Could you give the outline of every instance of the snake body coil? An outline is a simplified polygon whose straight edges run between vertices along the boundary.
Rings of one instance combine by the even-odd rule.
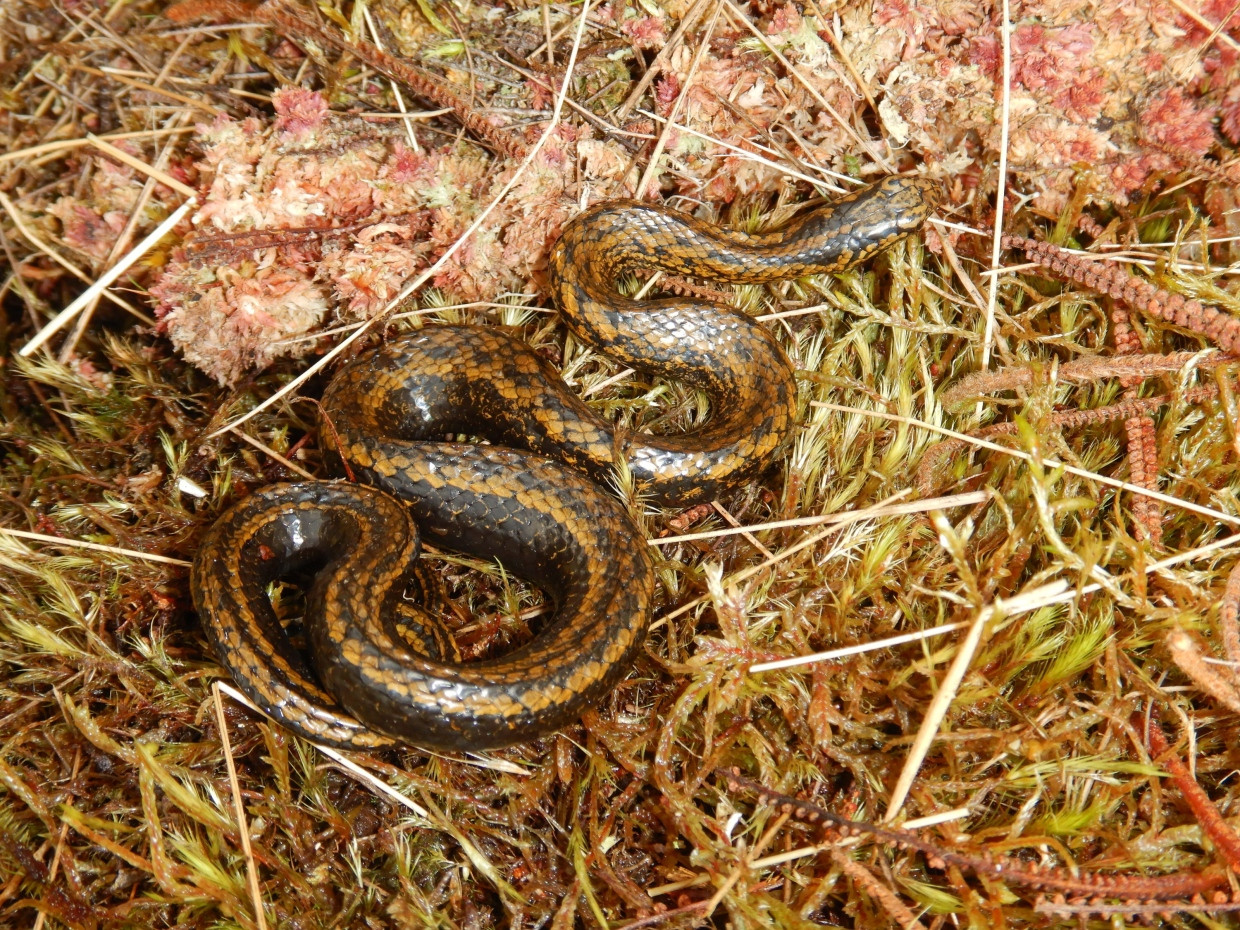
[[[804,216],[780,231],[758,235],[723,230],[659,206],[631,201],[610,202],[586,211],[567,228],[550,257],[556,298],[572,332],[624,364],[701,387],[711,399],[712,423],[694,434],[664,437],[619,431],[586,406],[532,348],[496,329],[472,326],[430,326],[362,356],[341,370],[324,395],[323,412],[336,433],[324,436],[361,480],[388,493],[340,482],[314,482],[263,489],[225,514],[207,534],[192,571],[193,598],[217,653],[244,691],[271,715],[306,737],[351,748],[383,746],[395,739],[444,748],[475,749],[524,741],[564,726],[619,682],[641,645],[653,601],[653,566],[640,532],[622,505],[598,486],[623,461],[648,495],[658,503],[683,505],[711,498],[762,470],[793,428],[796,392],[792,368],[775,339],[740,310],[698,300],[631,301],[614,293],[617,276],[642,267],[732,283],[759,283],[841,270],[866,259],[921,226],[934,200],[928,182],[890,178]],[[464,664],[454,662],[449,636],[404,598],[410,590],[426,596],[434,587],[419,567],[416,525],[438,544],[483,558],[500,557],[507,570],[544,588],[556,607],[553,619],[528,644],[502,658]],[[317,572],[307,594],[306,624],[317,677],[289,642],[263,589],[272,581],[307,569]],[[491,446],[444,442],[458,433],[483,437]]]

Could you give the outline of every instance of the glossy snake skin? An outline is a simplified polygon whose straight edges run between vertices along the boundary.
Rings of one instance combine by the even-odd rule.
[[[631,301],[615,293],[616,278],[631,270],[652,269],[731,283],[761,283],[841,270],[866,259],[921,227],[935,200],[928,181],[889,179],[810,212],[778,231],[756,235],[724,230],[658,205],[617,200],[589,209],[568,226],[550,256],[555,295],[568,326],[580,339],[643,371],[692,383],[709,394],[712,422],[693,434],[661,437],[618,430],[592,412],[533,349],[497,328],[474,326],[430,326],[359,357],[340,372],[324,395],[322,444],[338,450],[362,485],[320,481],[273,487],[247,498],[219,519],[204,540],[191,574],[195,603],[219,658],[249,697],[278,721],[308,738],[350,748],[376,748],[396,740],[449,749],[476,749],[513,744],[547,734],[574,720],[623,678],[641,646],[651,611],[654,575],[644,538],[624,507],[602,488],[616,465],[625,461],[645,494],[660,504],[679,506],[710,499],[765,469],[793,427],[796,388],[792,368],[775,339],[740,310],[698,300]],[[435,586],[418,566],[418,528],[436,545],[503,562],[505,569],[543,588],[554,604],[555,614],[528,644],[501,658],[462,664],[455,660],[450,636],[405,598],[410,592],[432,600]],[[314,669],[293,649],[265,593],[269,582],[310,572],[305,621]],[[487,439],[490,445],[443,441],[463,434]]]

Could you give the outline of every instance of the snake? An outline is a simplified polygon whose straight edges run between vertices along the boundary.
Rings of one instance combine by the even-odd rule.
[[[607,697],[635,663],[653,612],[656,564],[630,507],[605,488],[625,469],[645,502],[678,508],[713,499],[767,469],[795,427],[797,391],[794,369],[774,335],[739,308],[690,297],[639,300],[620,295],[618,281],[643,269],[732,284],[763,284],[846,270],[920,229],[936,202],[936,185],[926,179],[891,177],[806,212],[784,227],[758,234],[722,228],[656,203],[607,200],[569,221],[549,255],[550,289],[570,333],[618,362],[705,391],[711,416],[703,427],[683,434],[657,435],[618,427],[594,412],[538,351],[498,326],[428,324],[357,356],[336,374],[321,399],[320,445],[337,451],[352,479],[311,481],[261,488],[222,514],[202,539],[191,570],[192,598],[214,652],[247,697],[277,722],[311,740],[349,749],[378,749],[402,743],[454,751],[497,748],[553,734]],[[440,589],[420,558],[422,541],[489,561],[544,590],[553,611],[529,641],[506,655],[463,663],[439,617]],[[277,616],[269,591],[274,581],[300,582],[305,596],[304,649],[298,647]]]

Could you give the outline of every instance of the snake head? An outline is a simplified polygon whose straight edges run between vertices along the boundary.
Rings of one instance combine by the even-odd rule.
[[[943,189],[940,182],[923,177],[891,177],[878,184],[886,195],[882,200],[901,231],[911,232],[919,229],[940,204],[943,197]]]

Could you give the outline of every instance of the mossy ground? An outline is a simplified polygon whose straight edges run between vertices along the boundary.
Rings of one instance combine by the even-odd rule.
[[[903,812],[911,819],[967,807],[964,817],[922,832],[939,843],[1097,871],[1179,872],[1217,865],[1212,841],[1146,749],[1145,719],[1159,718],[1225,820],[1234,817],[1240,729],[1235,714],[1178,664],[1169,636],[1222,657],[1219,601],[1240,549],[1236,367],[1204,355],[1135,383],[1059,380],[1057,366],[1115,353],[1113,303],[1022,266],[999,278],[990,370],[1033,373],[949,410],[940,392],[983,365],[990,239],[941,228],[842,278],[736,292],[738,303],[768,317],[802,376],[801,422],[792,445],[764,477],[690,520],[634,502],[659,559],[659,605],[644,657],[606,703],[560,735],[487,755],[440,756],[409,748],[356,759],[383,787],[211,689],[222,678],[189,603],[186,567],[202,531],[225,506],[261,485],[322,472],[312,403],[285,400],[222,432],[305,370],[311,359],[282,358],[224,388],[186,363],[152,324],[151,287],[186,228],[148,252],[114,290],[139,316],[106,300],[28,359],[17,351],[84,288],[67,264],[91,281],[181,202],[174,189],[101,157],[86,135],[137,132],[130,155],[193,186],[201,180],[193,124],[225,114],[270,124],[272,91],[295,82],[320,90],[336,112],[390,111],[390,87],[334,50],[298,49],[261,27],[172,26],[156,4],[10,4],[2,11],[0,241],[6,256],[0,336],[0,526],[0,554],[0,927],[259,927],[298,928],[359,927],[892,926],[914,911],[924,926],[1116,926],[1116,920],[1036,913],[1034,896],[928,865],[923,857],[863,842],[833,843],[725,786],[715,771],[731,767],[865,821],[883,817],[927,715],[974,623],[984,629],[910,785]],[[811,114],[835,85],[792,80],[831,31],[814,7],[723,6],[731,23],[698,63],[705,86],[746,93],[690,99],[682,119],[784,169],[860,168],[896,123],[872,124],[868,148],[826,118],[752,123],[781,93]],[[1164,159],[1174,140],[1153,134],[1147,148],[1119,152],[1148,174],[1133,192],[1089,206],[1126,269],[1236,312],[1235,185],[1219,177],[1236,154],[1219,138],[1220,162]],[[499,60],[553,30],[562,69],[579,8],[428,4],[388,11],[387,40],[419,47],[426,66],[473,76],[476,108],[534,140],[547,122],[549,91]],[[533,257],[518,289],[496,269],[494,294],[466,300],[446,276],[368,338],[426,322],[467,320],[518,327],[605,411],[639,428],[678,430],[702,420],[702,400],[679,386],[649,384],[567,339],[550,311]],[[647,168],[658,120],[602,131],[653,59],[653,48],[617,64],[601,40],[670,37],[686,11],[675,5],[616,6],[588,31],[569,112],[578,150],[560,165],[570,207],[583,171],[623,194]],[[735,225],[764,223],[812,191],[684,131],[652,177],[667,198]],[[1128,435],[1119,421],[1061,430],[1057,413],[1114,404],[1126,391],[1171,397],[1154,419],[1158,491],[1198,509],[1165,503],[1156,544],[1133,522],[1133,496],[1093,477],[1131,478]],[[521,636],[537,597],[491,567],[445,558],[464,648],[474,654]],[[950,165],[941,217],[961,223],[993,221],[994,166],[947,126],[922,123],[908,150]],[[1079,165],[1040,190],[1051,210],[1010,203],[1005,227],[1071,246],[1095,240],[1075,232],[1093,174]],[[942,426],[963,432],[1018,417],[1023,425],[1001,443],[1028,456],[962,451],[916,487],[917,467]],[[446,113],[416,122],[421,146],[514,170]],[[753,664],[959,623],[911,644],[765,672]],[[641,104],[667,118],[699,43],[693,30]],[[1142,355],[1210,349],[1203,337],[1133,315]],[[361,28],[361,9],[324,7],[327,28]],[[477,288],[503,251],[478,247],[468,285]],[[1226,926],[1229,916],[1195,917],[1168,907],[1167,926]],[[783,42],[791,64],[741,26],[742,16]],[[476,178],[450,198],[480,208],[490,192]],[[781,526],[722,536],[710,530],[782,522]],[[536,185],[513,192],[518,204],[538,203]],[[1183,98],[1205,108],[1209,81]],[[1204,402],[1184,400],[1198,386],[1218,388]],[[248,821],[248,851],[237,823],[238,800]],[[513,207],[493,241],[524,216]],[[818,33],[790,14],[820,17]],[[299,388],[314,398],[326,374]]]

